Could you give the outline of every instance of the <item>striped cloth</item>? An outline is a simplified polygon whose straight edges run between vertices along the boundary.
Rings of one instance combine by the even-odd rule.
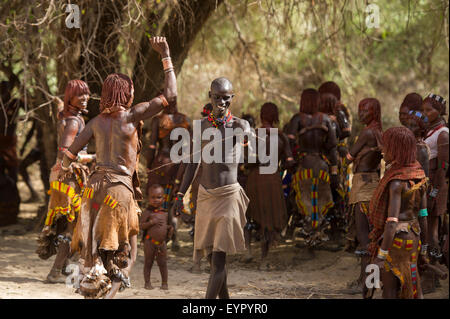
[[[373,228],[373,229],[369,235],[371,242],[369,245],[369,250],[374,257],[377,252],[378,242],[383,233],[386,220],[388,216],[388,207],[389,191],[388,186],[391,180],[404,180],[404,181],[416,179],[424,179],[426,177],[421,165],[416,160],[414,163],[400,167],[396,165],[392,165],[385,173],[384,177],[382,178],[375,191],[369,205],[369,220]]]

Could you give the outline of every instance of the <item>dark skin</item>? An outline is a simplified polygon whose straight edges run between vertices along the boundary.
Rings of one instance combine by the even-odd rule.
[[[168,290],[168,279],[167,256],[165,241],[168,232],[167,217],[168,219],[167,213],[162,213],[159,211],[163,211],[162,205],[164,201],[164,191],[162,187],[149,188],[149,195],[148,193],[149,208],[142,215],[140,219],[140,229],[142,230],[153,239],[161,242],[163,247],[155,245],[150,239],[144,238],[144,253],[145,257],[144,266],[144,271],[145,289],[153,289],[150,280],[151,270],[155,257],[160,271],[162,280],[161,289]],[[156,210],[159,212],[152,212]]]
[[[350,124],[344,111],[339,109],[337,100],[332,93],[328,93],[321,94],[321,99],[319,111],[328,115],[332,121],[334,127],[336,131],[336,135],[338,140],[340,141],[350,136],[351,131]]]
[[[377,140],[375,135],[372,129],[364,129],[360,134],[356,142],[351,148],[349,152],[352,157],[356,158],[359,152],[366,148],[377,147]],[[361,159],[354,173],[365,172],[377,172],[379,168],[381,157],[379,152],[370,152],[361,158]],[[373,111],[369,105],[365,105],[358,110],[359,121],[368,126],[375,120],[373,116]]]
[[[89,141],[93,136],[96,140],[96,144],[97,166],[106,165],[112,167],[120,173],[128,175],[130,179],[136,169],[138,146],[138,134],[137,129],[141,121],[152,117],[164,109],[163,100],[158,97],[154,98],[148,102],[144,102],[131,107],[134,96],[134,90],[132,90],[130,99],[128,103],[128,108],[124,108],[116,112],[109,114],[102,113],[90,121],[85,128],[70,146],[69,151],[73,154],[77,154]],[[175,103],[177,94],[176,79],[174,72],[165,73],[165,85],[163,94],[167,101],[171,104]],[[161,58],[170,57],[169,45],[164,37],[154,37],[149,40],[153,49],[160,54]],[[136,257],[137,245],[137,235],[130,237],[131,251],[131,259],[128,267],[124,270],[128,273],[132,266]],[[113,286],[106,298],[113,298],[120,287],[120,281],[113,281]],[[71,160],[65,155],[63,159],[63,164],[65,168],[70,164]],[[107,251],[106,259],[112,259],[114,252]],[[92,262],[87,261],[86,266],[90,267],[94,266]],[[94,255],[92,260],[97,259]]]
[[[288,168],[292,168],[295,164],[290,147],[288,138],[283,134],[278,134],[278,158],[282,160]],[[264,266],[265,261],[269,251],[270,242],[262,238],[261,243],[261,266]],[[246,245],[249,249],[247,257],[248,259],[250,255],[251,230],[244,229],[244,233],[247,233],[245,237]],[[262,123],[261,127],[266,128],[272,128],[274,124],[262,119]],[[266,149],[270,149],[270,139],[266,139],[267,143]],[[249,165],[254,165],[253,163]]]
[[[337,155],[336,150],[337,140],[335,131],[331,119],[325,114],[318,112],[313,114],[297,113],[291,120],[287,129],[288,134],[287,135],[291,142],[291,145],[295,145],[295,140],[300,145],[299,152],[306,152],[307,154],[302,160],[301,166],[304,168],[314,168],[328,171],[328,164],[322,159],[316,155],[322,153],[326,155],[332,166],[336,167],[336,172],[330,172],[330,178],[332,187],[337,187],[338,183],[337,168]],[[315,124],[323,124],[327,129],[327,131],[319,128],[309,130],[305,133],[301,135],[299,133],[302,128]],[[322,122],[320,122],[320,116],[322,116]]]
[[[362,151],[367,148],[377,147],[377,140],[374,131],[368,127],[367,129],[363,129],[354,145],[351,148],[349,153],[354,159]],[[367,172],[377,172],[379,168],[381,157],[380,152],[372,151],[367,153],[360,159],[357,168],[354,167],[354,173]],[[355,218],[358,240],[362,248],[366,248],[369,242],[368,233],[369,235],[369,225],[368,220],[365,214],[361,212],[358,205],[355,212]],[[364,105],[363,107],[359,108],[358,115],[361,122],[367,126],[371,124],[374,120],[373,111],[369,105]]]
[[[59,147],[64,148],[68,148],[72,144],[76,137],[79,131],[84,128],[84,120],[80,113],[82,110],[86,109],[89,98],[89,94],[82,94],[78,96],[73,96],[70,100],[70,105],[77,110],[62,110],[62,118],[67,118],[65,127],[59,130],[60,138],[59,143]],[[64,154],[62,150],[58,150],[57,158],[62,159]],[[77,117],[82,121],[78,121],[72,118],[71,117],[75,116]]]
[[[331,120],[327,115],[317,112],[314,115],[302,113],[297,114],[292,118],[288,128],[288,136],[294,144],[296,139],[300,147],[299,152],[314,153],[325,153],[333,166],[337,164],[336,149],[337,141],[335,131]],[[303,127],[318,123],[317,118],[322,114],[324,124],[329,130],[326,132],[320,129],[316,129],[310,130],[300,136],[298,133]],[[303,160],[303,166],[306,168],[314,167],[318,159],[314,157],[306,156]],[[328,170],[328,167],[324,161],[325,166],[321,165],[320,169]]]
[[[150,170],[155,166],[155,160],[157,160],[157,166],[171,163],[170,156],[170,148],[178,141],[170,141],[170,133],[163,137],[159,136],[160,117],[154,117],[151,124],[150,150],[147,159],[147,169]],[[180,179],[185,171],[177,168],[181,165],[167,165],[158,169],[158,172],[163,173],[164,176],[153,177],[152,183],[162,184],[161,185],[173,183],[175,179]],[[183,127],[186,120],[189,123],[187,128],[191,134],[192,129],[191,126],[191,120],[177,110],[176,106],[172,107],[169,107],[163,110],[163,114],[169,117],[173,121],[174,127]],[[174,189],[175,193],[178,190]]]
[[[206,189],[216,188],[222,186],[232,184],[237,182],[237,171],[238,163],[225,163],[225,159],[231,157],[232,154],[224,154],[225,147],[225,143],[222,143],[222,163],[208,163],[202,162],[202,174],[200,182]],[[231,83],[228,84],[218,85],[211,87],[210,96],[213,107],[213,114],[218,118],[223,117],[230,106],[233,95]],[[186,166],[186,170],[179,191],[184,194],[192,182],[196,169],[200,163],[190,163]],[[226,125],[227,128],[241,128],[244,132],[248,132],[250,130],[250,126],[247,121],[238,118],[234,116]],[[212,128],[214,126],[206,119],[202,119],[201,124],[201,132],[208,128]],[[218,128],[222,134],[222,136],[225,136],[225,130],[223,126]],[[202,146],[203,146],[210,141],[202,141]],[[233,141],[233,145],[237,142]]]
[[[148,102],[139,103],[131,108],[121,110],[111,114],[101,114],[90,121],[83,131],[71,146],[69,150],[75,154],[95,136],[96,140],[97,154],[97,164],[107,163],[117,167],[119,170],[131,175],[136,165],[138,140],[137,135],[137,127],[140,121],[150,118],[160,112],[163,108],[162,100],[158,97]],[[170,72],[165,74],[165,84],[164,95],[169,103],[175,103],[176,99],[176,79],[174,73]],[[165,38],[161,37],[155,37],[150,40],[153,49],[160,53],[162,58],[169,56],[169,49]],[[134,90],[128,105],[131,106],[134,96]],[[65,157],[64,160],[68,162],[69,158]]]
[[[77,96],[73,96],[70,101],[71,110],[66,110],[62,111],[62,119],[65,119],[65,125],[64,127],[60,124],[58,128],[59,138],[59,148],[68,148],[74,141],[80,129],[84,128],[84,120],[81,116],[81,111],[87,107],[87,103],[89,99],[89,94],[82,94]],[[53,269],[59,269],[63,268],[66,261],[69,256],[70,251],[70,247],[69,243],[63,242],[59,246],[57,254],[54,262]],[[69,222],[67,231],[68,235],[73,233],[73,225]],[[57,159],[62,159],[64,152],[58,149]],[[60,170],[60,161],[57,161],[57,165],[52,169]],[[79,119],[75,119],[76,116]]]
[[[399,222],[404,221],[409,221],[415,218],[417,218],[419,211],[413,207],[411,207],[409,200],[402,198],[402,195],[410,189],[410,184],[406,181],[394,180],[390,182],[389,187],[388,217],[393,217],[398,218]],[[377,258],[372,262],[380,267],[383,285],[383,299],[393,299],[397,298],[398,291],[400,288],[400,283],[392,272],[386,272],[384,266],[384,260]],[[380,247],[384,250],[389,250],[392,246],[395,235],[397,224],[396,222],[387,222],[385,228],[383,235],[383,239]],[[422,243],[427,244],[427,236],[426,232],[427,226],[427,217],[419,217],[419,221],[421,230],[420,237]],[[427,203],[426,192],[424,192],[421,200],[419,209],[423,209],[427,207]],[[386,163],[392,162],[390,154],[384,153]],[[427,263],[424,256],[420,255],[419,264]],[[418,291],[419,298],[423,299],[422,291]]]
[[[147,158],[147,168],[151,169],[153,162],[158,155],[159,154],[166,159],[170,159],[170,148],[177,141],[170,141],[170,133],[163,137],[159,136],[160,117],[155,117],[152,121],[151,128],[150,147],[149,145],[150,151]],[[178,112],[176,106],[172,107],[169,107],[163,110],[163,115],[167,115],[173,122],[175,128],[182,124],[187,120],[189,124],[187,129],[191,132],[191,123],[190,119],[183,114]],[[165,173],[165,176],[171,172],[166,169],[164,172],[165,167],[160,169]],[[176,176],[168,175],[171,177],[167,177],[167,180],[172,180]],[[164,163],[167,161],[160,160]],[[159,184],[167,184],[163,182]]]
[[[360,152],[363,152],[367,149],[378,147],[377,138],[374,131],[368,127],[375,120],[373,110],[370,105],[366,104],[359,108],[358,113],[359,121],[366,125],[358,137],[354,145],[350,149],[349,153],[353,158],[353,160],[346,159],[349,163],[355,160]],[[356,205],[355,212],[355,223],[358,242],[363,250],[366,250],[369,243],[369,222],[367,216],[361,210],[360,205]],[[381,151],[370,151],[359,158],[358,163],[353,165],[353,173],[368,172],[378,172],[381,160]],[[361,259],[361,270],[360,279],[364,277],[366,266],[370,261],[368,256],[363,256]]]
[[[408,118],[408,116],[409,108],[406,106],[401,106],[399,110],[399,120],[402,125],[406,127],[406,122]]]
[[[448,163],[449,161],[449,134],[446,132],[441,132],[438,137],[437,143],[438,147],[438,157],[437,155],[438,165],[443,162]],[[436,127],[440,125],[443,121],[440,115],[439,111],[432,107],[431,103],[427,102],[423,103],[424,114],[428,117],[429,123],[429,131],[432,131]],[[428,228],[429,240],[430,244],[434,247],[439,247],[439,216],[431,216],[430,214],[429,219]],[[441,188],[446,182],[446,171],[442,169],[437,169],[436,174],[435,181],[432,186],[437,189]],[[434,205],[433,201],[437,199],[433,199],[429,205],[428,209],[431,211],[434,209]]]
[[[222,143],[222,163],[206,163],[202,161],[202,173],[200,179],[200,184],[206,189],[212,189],[231,184],[237,183],[238,163],[232,160],[233,153],[225,154],[225,143]],[[210,299],[214,299],[218,297],[222,299],[229,299],[227,284],[226,257],[226,252],[213,251],[211,257],[211,272],[205,298]],[[212,113],[217,119],[225,116],[230,106],[234,95],[232,85],[227,79],[222,78],[213,81],[209,95],[213,108]],[[187,164],[186,169],[179,191],[184,195],[191,184],[193,180],[196,169],[200,163],[195,163],[192,162]],[[224,137],[225,135],[225,127],[230,128],[240,128],[245,132],[250,132],[250,126],[248,122],[239,118],[233,116],[231,120],[223,126],[218,128]],[[201,132],[214,126],[206,119],[201,119]],[[178,201],[174,204],[173,209],[175,214],[180,214],[182,209],[182,202]],[[236,139],[233,139],[233,146],[240,141]],[[202,141],[202,148],[207,142],[209,141]]]
[[[337,188],[339,183],[337,164],[337,153],[336,149],[337,143],[336,133],[331,120],[327,115],[319,112],[312,113],[314,114],[298,113],[292,118],[287,129],[288,136],[291,140],[292,145],[295,145],[296,138],[299,146],[299,153],[304,152],[307,154],[300,161],[299,165],[304,169],[313,169],[317,171],[321,170],[330,172],[330,180],[331,188]],[[314,125],[324,127],[322,128],[318,127],[310,129],[301,135],[303,129]],[[323,154],[328,158],[330,165],[319,155]],[[309,247],[308,252],[312,257],[314,253],[312,247]]]
[[[429,158],[427,148],[423,141],[422,134],[423,136],[422,128],[417,124],[416,120],[409,118],[405,120],[404,121],[404,126],[411,130],[414,134],[418,142],[417,147],[417,153],[416,157],[418,162],[421,164],[423,169],[424,169],[426,176],[429,176]]]
[[[184,166],[179,164],[172,163],[170,156],[170,149],[177,141],[170,140],[170,131],[165,136],[161,136],[159,132],[161,121],[163,121],[168,117],[173,124],[173,129],[179,127],[183,127],[189,130],[190,134],[192,131],[191,124],[191,120],[183,114],[178,112],[176,105],[164,109],[162,115],[153,118],[151,125],[151,133],[148,157],[147,158],[148,184],[157,184],[164,185],[169,184],[174,185],[168,201],[171,202],[172,196],[178,191],[179,183],[184,172]],[[175,228],[174,235],[172,239],[172,249],[176,249],[179,247],[176,234],[176,222],[173,221],[172,224]],[[188,124],[186,128],[186,120]]]
[[[345,112],[337,107],[337,99],[332,93],[321,93],[320,111],[327,114],[330,118],[338,141],[342,141],[349,136],[351,131],[350,124],[346,116]],[[335,204],[329,216],[334,214],[331,224],[331,237],[336,238],[339,231],[337,224],[338,224],[337,220],[339,216],[344,216],[345,212],[337,207],[343,207],[339,204],[342,200],[337,190],[345,188],[340,184],[346,179],[346,173],[340,178],[338,187],[332,189],[333,200]],[[345,158],[348,151],[348,148],[344,145],[337,146],[338,158]]]

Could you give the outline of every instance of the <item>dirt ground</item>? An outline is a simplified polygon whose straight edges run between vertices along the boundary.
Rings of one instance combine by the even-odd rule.
[[[275,270],[269,271],[258,271],[258,261],[260,253],[259,243],[252,243],[253,261],[246,263],[242,260],[243,254],[228,256],[228,279],[231,298],[275,299],[280,298],[324,299],[361,299],[360,295],[349,295],[342,292],[346,284],[358,277],[359,269],[357,258],[353,254],[343,251],[334,252],[318,251],[313,259],[294,262],[294,256],[305,256],[305,249],[296,247],[295,242],[285,242],[269,252],[269,259]],[[0,228],[0,298],[81,299],[81,295],[74,293],[74,289],[63,284],[46,284],[45,279],[54,261],[54,257],[44,261],[39,258],[36,253],[38,231],[35,218],[38,206],[43,203],[22,204],[18,224]],[[128,299],[134,298],[171,299],[197,299],[204,298],[209,275],[206,271],[196,275],[188,271],[192,264],[193,245],[187,225],[181,225],[179,233],[181,249],[176,252],[171,251],[169,243],[169,291],[159,290],[161,280],[156,261],[152,270],[151,280],[155,290],[144,290],[143,271],[144,256],[141,243],[136,263],[130,275],[132,287],[118,294],[115,298]],[[449,283],[447,278],[434,293],[425,295],[425,298],[449,299]],[[22,200],[28,199],[29,193],[23,182],[19,181]],[[36,190],[43,194],[42,184],[34,178]],[[202,260],[202,269],[207,268],[206,261]],[[381,298],[379,289],[373,297]],[[32,166],[29,171],[39,171]]]

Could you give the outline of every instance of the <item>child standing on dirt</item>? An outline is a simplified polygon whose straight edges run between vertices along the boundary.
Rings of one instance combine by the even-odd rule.
[[[143,232],[144,252],[145,259],[144,266],[144,273],[145,289],[153,289],[150,280],[151,270],[155,257],[161,274],[162,282],[160,289],[168,290],[168,277],[166,240],[172,236],[173,228],[168,222],[168,212],[162,208],[164,200],[164,190],[162,186],[158,184],[154,184],[148,188],[148,199],[149,205],[142,215],[140,222],[140,228]]]

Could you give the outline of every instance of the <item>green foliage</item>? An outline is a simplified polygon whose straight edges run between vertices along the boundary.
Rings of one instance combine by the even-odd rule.
[[[308,87],[318,87],[323,81],[332,80],[340,85],[344,103],[348,105],[355,119],[357,104],[362,98],[371,96],[379,99],[382,105],[384,127],[398,125],[398,107],[406,94],[415,91],[423,95],[433,91],[448,97],[448,57],[448,35],[445,31],[448,26],[448,3],[444,1],[396,1],[380,0],[376,2],[380,10],[380,28],[367,28],[365,22],[367,15],[364,1],[337,1],[228,1],[233,13],[229,14],[224,5],[210,19],[193,47],[180,75],[180,97],[182,109],[197,118],[200,107],[207,102],[207,93],[210,81],[217,76],[227,75],[233,83],[237,94],[233,111],[238,114],[249,111],[258,118],[259,108],[265,101],[271,100],[278,104],[282,123],[287,121],[298,108],[298,102],[302,90]],[[233,23],[233,16],[239,25],[240,35]],[[257,74],[256,63],[260,69],[261,77]],[[266,93],[261,89],[261,85],[265,85]],[[280,95],[289,96],[289,101]]]
[[[250,112],[259,119],[259,107],[269,99],[279,105],[281,126],[297,111],[301,90],[310,87],[318,87],[323,81],[332,80],[340,85],[344,103],[349,107],[355,118],[357,104],[363,97],[376,97],[381,101],[385,128],[399,124],[397,120],[398,107],[406,94],[415,91],[423,95],[433,91],[447,97],[449,93],[448,2],[439,0],[399,1],[379,0],[375,2],[380,8],[380,28],[366,28],[366,1],[352,0],[321,1],[277,0],[254,1],[226,0],[212,14],[193,45],[178,77],[179,106],[182,112],[198,119],[202,106],[208,102],[208,89],[211,81],[218,76],[227,76],[233,83],[236,94],[232,109],[234,113]],[[24,6],[25,1],[7,1],[0,20],[0,60],[10,61],[13,68],[33,93],[32,83],[54,95],[61,95],[60,76],[74,71],[61,69],[70,58],[73,48],[65,50],[64,45],[80,41],[71,31],[62,30],[65,2],[56,2],[58,7],[44,20],[49,5]],[[163,23],[149,19],[150,15],[168,16],[163,9],[165,5],[182,6],[190,0],[166,1],[130,1],[117,30],[121,39],[115,51],[119,54],[118,62],[122,71],[132,76],[142,35],[151,37]],[[83,0],[80,5],[84,27],[95,29],[97,5]],[[84,58],[103,53],[102,48],[85,47],[94,40],[84,34],[79,54]],[[91,72],[90,64],[81,71]],[[40,77],[44,72],[45,84]]]

